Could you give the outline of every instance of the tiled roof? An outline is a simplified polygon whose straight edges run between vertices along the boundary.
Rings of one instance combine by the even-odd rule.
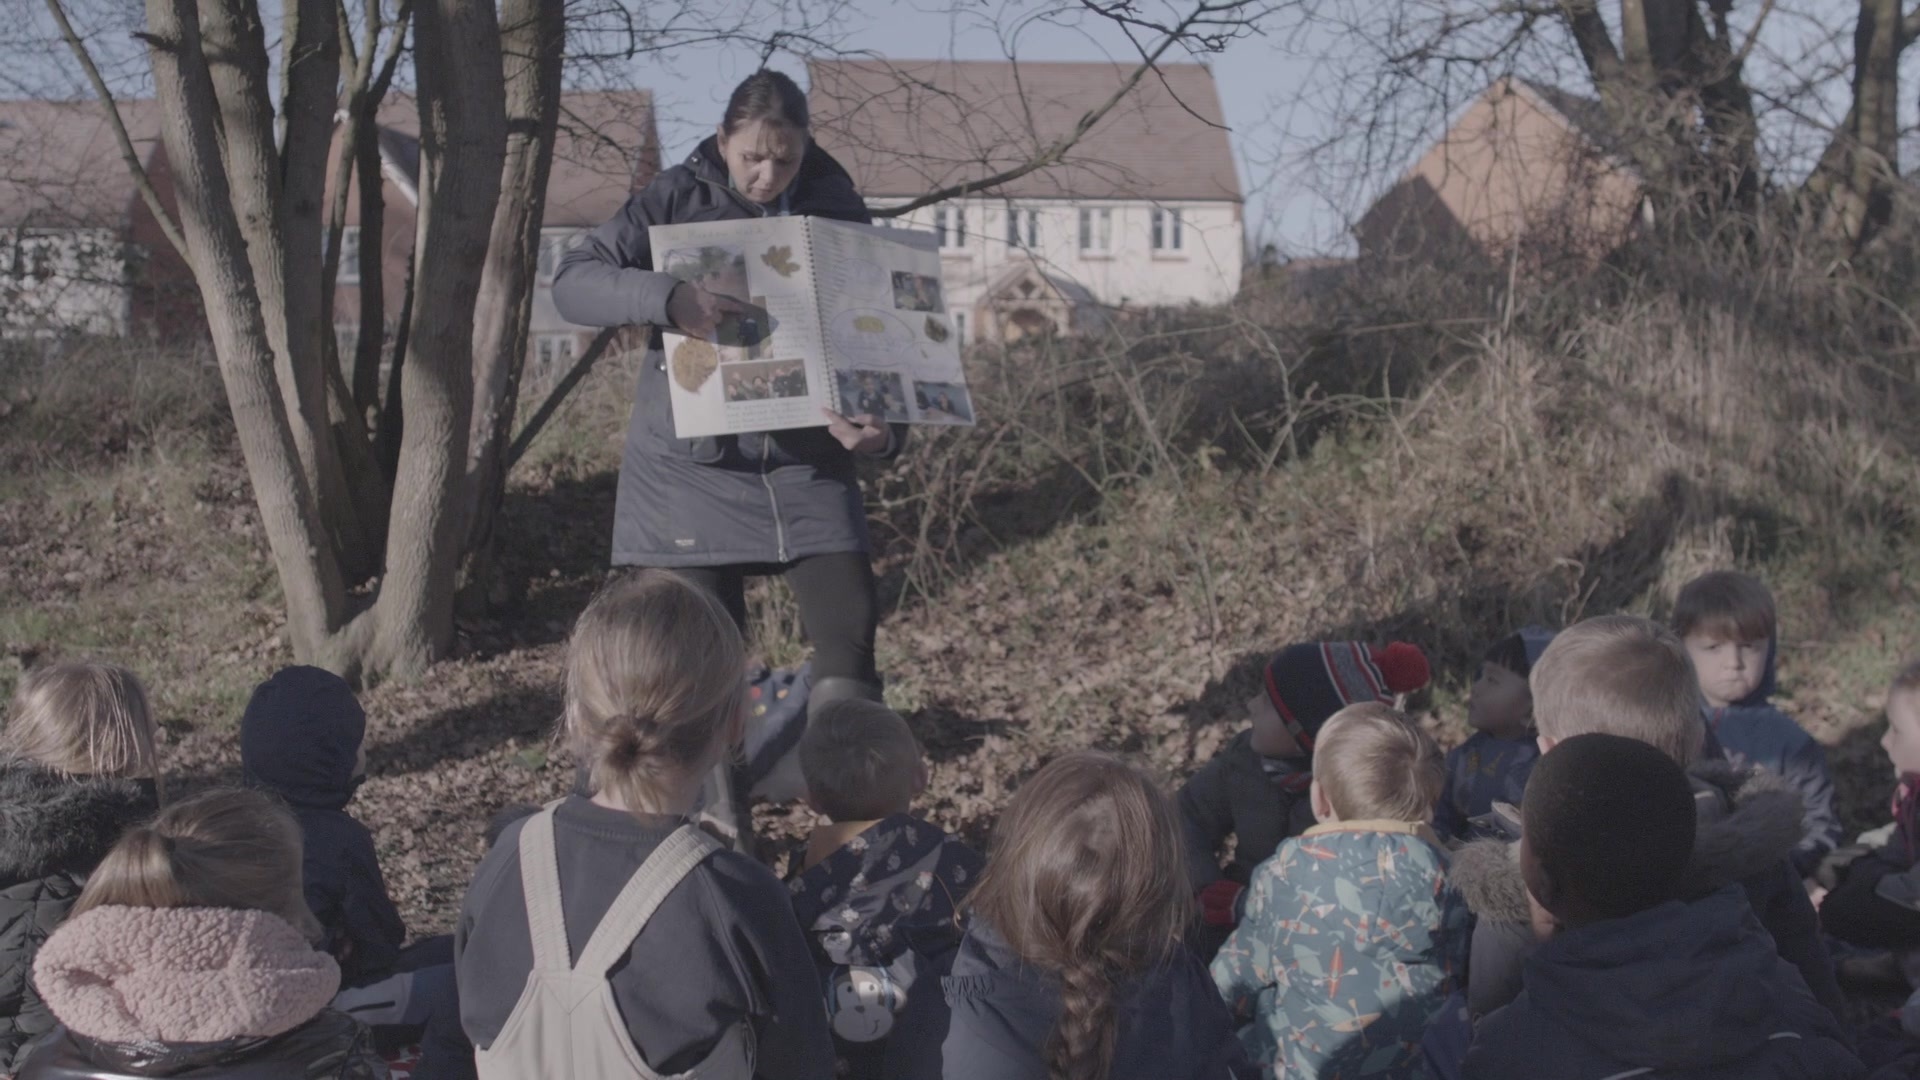
[[[0,100],[0,227],[124,227],[137,193],[108,121],[97,101]],[[158,144],[158,111],[152,100],[126,100],[117,104],[142,163],[150,162]]]
[[[815,138],[851,171],[862,194],[870,198],[911,197],[963,180],[980,178],[1027,161],[1115,93],[1133,68],[1119,63],[914,60],[816,60],[809,62],[809,99]],[[1063,163],[1038,170],[995,190],[993,195],[1016,198],[1118,198],[1164,200],[1240,200],[1242,193],[1212,71],[1200,64],[1164,64],[1149,74],[1070,151]]]
[[[0,102],[0,227],[124,227],[137,193],[109,126],[97,101],[54,102],[16,100]],[[659,171],[659,150],[651,96],[647,91],[594,91],[563,94],[545,221],[556,226],[595,226],[615,214],[635,186]],[[382,106],[379,119],[390,168],[397,164],[417,178],[417,107],[411,97],[395,93]],[[118,107],[144,164],[151,162],[159,140],[159,112],[152,99],[118,101]],[[349,201],[349,224],[357,221],[357,206]]]

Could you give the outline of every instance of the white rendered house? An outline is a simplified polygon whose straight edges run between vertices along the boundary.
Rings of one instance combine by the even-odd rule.
[[[1159,79],[1145,79],[1061,161],[983,194],[945,201],[893,220],[940,236],[947,306],[965,341],[1000,340],[1098,327],[1115,311],[1159,306],[1224,303],[1238,291],[1243,259],[1242,197],[1211,71],[1200,64],[1164,65]],[[810,100],[816,139],[848,168],[861,192],[875,209],[900,205],[950,184],[989,176],[1025,161],[1115,92],[1129,69],[1107,62],[811,61]]]

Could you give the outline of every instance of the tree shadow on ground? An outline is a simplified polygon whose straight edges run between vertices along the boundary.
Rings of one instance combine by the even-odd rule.
[[[534,486],[509,487],[498,522],[498,577],[505,593],[491,598],[493,610],[484,619],[463,625],[473,652],[483,656],[564,641],[575,619],[607,578],[618,475],[606,470],[581,476],[558,476]]]

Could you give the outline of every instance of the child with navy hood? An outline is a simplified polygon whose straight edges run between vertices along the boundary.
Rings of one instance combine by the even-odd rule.
[[[1484,655],[1470,690],[1467,720],[1474,734],[1446,755],[1444,789],[1434,811],[1433,828],[1445,840],[1463,840],[1500,833],[1492,817],[1499,806],[1520,807],[1527,779],[1539,753],[1533,719],[1533,704],[1528,682],[1532,667],[1552,638],[1552,631],[1530,626],[1496,642]]]
[[[321,947],[339,962],[343,991],[336,1006],[375,1027],[425,1028],[421,1063],[414,1075],[422,1080],[472,1076],[471,1049],[459,1029],[450,937],[429,938],[403,950],[407,928],[386,888],[370,831],[346,809],[366,777],[365,713],[346,680],[313,666],[289,666],[256,687],[243,713],[240,730],[243,775],[247,785],[276,795],[288,805],[301,828],[303,885],[307,902],[323,932]]]
[[[816,963],[835,1042],[839,1077],[861,1080],[938,1080],[941,1074],[940,1045],[949,1019],[939,980],[949,973],[966,925],[959,906],[983,869],[984,859],[955,837],[910,813],[912,801],[926,788],[927,772],[919,747],[904,719],[881,703],[847,698],[824,705],[811,718],[797,749],[809,806],[827,818],[790,856],[787,884]]]
[[[1824,747],[1770,701],[1777,687],[1777,614],[1773,596],[1758,579],[1728,570],[1701,575],[1682,588],[1676,600],[1672,626],[1685,643],[1695,667],[1711,733],[1734,765],[1756,765],[1782,777],[1800,794],[1805,806],[1805,835],[1793,854],[1793,864],[1803,877],[1812,874],[1824,856],[1835,849],[1843,838],[1842,826],[1833,805],[1834,792]]]
[[[1415,646],[1397,642],[1381,648],[1358,642],[1319,642],[1290,645],[1276,653],[1263,669],[1262,690],[1246,702],[1249,725],[1181,787],[1178,800],[1191,883],[1199,898],[1204,929],[1194,935],[1193,946],[1208,960],[1238,921],[1244,890],[1254,870],[1286,841],[1316,824],[1308,796],[1312,778],[1311,756],[1318,731],[1338,711],[1354,703],[1387,701],[1425,686],[1431,673],[1424,654]],[[1223,869],[1219,851],[1229,834],[1236,838],[1233,858]]]
[[[941,1051],[947,1080],[1230,1080],[1255,1075],[1234,1030],[1234,1020],[1201,962],[1180,941],[1192,913],[1176,812],[1153,778],[1107,754],[1078,752],[1053,760],[1019,787],[998,823],[987,869],[968,901],[971,923],[944,988],[953,1016]]]
[[[1525,988],[1514,1002],[1481,1020],[1461,1071],[1466,1080],[1529,1080],[1536,1077],[1592,1078],[1641,1076],[1691,1080],[1846,1080],[1866,1074],[1830,1012],[1817,1002],[1794,967],[1781,958],[1738,887],[1728,886],[1693,900],[1679,899],[1695,848],[1697,820],[1692,783],[1673,758],[1639,740],[1594,732],[1564,740],[1534,769],[1524,806],[1520,861],[1539,949],[1525,962]]]

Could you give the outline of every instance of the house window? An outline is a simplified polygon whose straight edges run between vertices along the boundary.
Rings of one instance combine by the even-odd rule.
[[[337,280],[340,284],[359,284],[361,280],[359,263],[360,241],[360,229],[355,226],[348,226],[343,228],[340,239],[340,253]]]
[[[556,277],[559,265],[564,256],[578,241],[580,234],[571,230],[543,231],[538,252],[537,273],[537,284],[542,285],[551,285]]]
[[[17,281],[31,280],[44,282],[54,277],[60,253],[54,236],[46,234],[32,234],[21,229],[14,233],[13,242],[0,261],[0,271],[4,271],[4,276]]]
[[[957,206],[945,206],[934,209],[934,228],[940,248],[949,250],[966,248],[966,218],[964,208]]]
[[[1108,208],[1080,208],[1079,213],[1079,249],[1081,253],[1098,255],[1110,253],[1112,249],[1112,210]]]
[[[1009,208],[1007,212],[1006,229],[1006,242],[1010,248],[1026,247],[1030,248],[1037,247],[1038,211]]]
[[[571,364],[575,357],[576,345],[576,336],[570,333],[539,335],[536,341],[536,355],[538,367],[543,370],[553,370],[558,367]]]
[[[359,326],[353,323],[336,323],[333,327],[336,349],[336,357],[340,359],[349,371],[357,350]]]
[[[967,342],[967,325],[965,313],[953,313],[953,319],[956,345],[964,349]]]
[[[1151,246],[1154,251],[1165,252],[1176,252],[1184,250],[1184,231],[1181,213],[1178,209],[1154,208],[1151,215]]]

